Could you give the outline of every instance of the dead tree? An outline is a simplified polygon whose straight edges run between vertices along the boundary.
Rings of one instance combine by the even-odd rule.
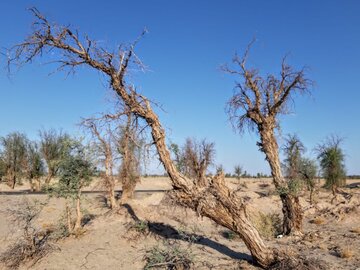
[[[140,156],[141,146],[137,137],[137,120],[135,119],[133,120],[130,112],[126,114],[126,118],[127,117],[125,126],[120,128],[120,136],[117,140],[117,149],[120,154],[121,158],[121,163],[119,173],[119,177],[122,184],[121,204],[125,204],[128,200],[133,198],[136,185],[140,180]]]
[[[81,39],[76,31],[49,23],[46,18],[35,9],[31,9],[36,18],[34,32],[22,43],[15,46],[10,53],[12,57],[8,60],[10,64],[14,62],[21,65],[32,61],[49,51],[53,53],[59,53],[59,69],[61,70],[67,67],[71,70],[81,65],[89,66],[101,73],[109,80],[110,87],[131,111],[132,115],[143,119],[150,128],[153,142],[157,150],[160,160],[164,166],[172,182],[173,189],[172,193],[177,202],[196,211],[200,215],[208,217],[217,223],[239,234],[249,249],[255,261],[263,267],[267,267],[279,260],[274,249],[269,248],[263,241],[256,229],[249,220],[244,203],[225,186],[223,174],[217,175],[211,179],[205,187],[198,187],[193,180],[180,173],[171,159],[166,143],[166,135],[157,115],[153,110],[150,101],[144,96],[136,92],[134,88],[129,86],[126,80],[129,69],[132,65],[139,66],[139,61],[134,52],[135,42],[127,46],[121,46],[117,52],[109,52],[88,38]]]
[[[293,95],[299,93],[303,93],[307,91],[310,82],[305,76],[304,70],[295,71],[283,60],[279,77],[270,74],[265,77],[260,76],[258,69],[249,69],[246,65],[247,58],[250,45],[242,58],[236,55],[233,59],[234,68],[224,65],[223,70],[238,77],[240,81],[236,82],[235,91],[228,103],[228,112],[236,130],[243,131],[247,126],[251,130],[256,129],[260,136],[260,140],[257,144],[259,148],[265,155],[270,166],[274,184],[279,192],[282,201],[283,223],[283,233],[287,235],[290,234],[301,234],[302,230],[303,212],[297,197],[289,193],[287,183],[282,174],[279,156],[279,149],[275,132],[280,126],[279,119],[279,115],[288,113],[289,105],[293,100]]]
[[[185,167],[187,168],[188,176],[194,178],[197,182],[196,184],[201,187],[207,185],[206,172],[209,166],[213,163],[215,151],[214,147],[214,143],[210,143],[205,140],[199,142],[194,139],[187,138],[184,146],[183,153],[183,159],[185,163]]]
[[[113,152],[112,133],[109,123],[104,123],[106,127],[104,132],[101,132],[100,127],[103,123],[100,123],[104,120],[107,120],[103,117],[97,119],[86,119],[82,121],[81,125],[88,129],[91,133],[93,137],[97,140],[97,152],[100,153],[103,158],[103,164],[105,168],[105,173],[103,177],[104,183],[107,190],[107,196],[110,209],[114,209],[118,206],[115,195],[115,178],[113,174],[114,158]]]

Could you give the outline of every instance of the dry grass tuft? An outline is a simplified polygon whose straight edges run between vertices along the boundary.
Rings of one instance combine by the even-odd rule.
[[[326,221],[326,219],[322,217],[317,217],[315,218],[310,222],[317,225],[321,225],[325,223]]]
[[[354,250],[349,247],[342,247],[344,248],[340,248],[338,252],[338,256],[341,258],[348,259],[353,257],[354,255]]]
[[[351,228],[350,232],[360,234],[360,227],[357,227],[352,229]]]
[[[280,214],[275,213],[263,214],[265,213],[258,212],[255,216],[251,216],[251,220],[259,232],[261,236],[268,239],[273,238],[280,234],[281,233],[282,223],[281,219],[279,215]]]

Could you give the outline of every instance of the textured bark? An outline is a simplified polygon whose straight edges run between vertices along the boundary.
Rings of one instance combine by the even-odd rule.
[[[120,139],[120,146],[122,159],[122,163],[120,169],[120,178],[122,186],[121,204],[124,204],[134,197],[134,193],[136,185],[140,180],[139,165],[139,161],[135,153],[135,144],[133,140],[135,140],[134,132],[132,124],[131,113],[127,113],[127,122],[125,128],[124,133]]]
[[[115,179],[113,175],[113,162],[114,162],[112,145],[110,137],[113,135],[109,127],[105,136],[104,136],[98,128],[98,123],[93,119],[85,119],[82,123],[83,126],[89,129],[93,136],[98,140],[100,151],[104,158],[105,174],[103,177],[103,184],[105,185],[107,196],[107,203],[110,208],[113,209],[117,208],[118,206],[115,196]],[[108,137],[106,140],[106,136]]]
[[[129,50],[113,54],[96,47],[96,43],[87,39],[83,45],[76,33],[65,27],[54,27],[33,7],[32,11],[40,23],[34,24],[35,29],[33,34],[23,43],[15,46],[15,57],[9,61],[19,60],[20,64],[28,62],[40,55],[46,48],[57,49],[63,54],[60,63],[60,69],[66,67],[76,67],[80,65],[88,65],[109,77],[111,86],[119,97],[135,116],[142,118],[150,128],[153,142],[156,147],[160,159],[170,177],[173,188],[172,194],[179,203],[196,211],[200,215],[208,217],[217,223],[239,234],[252,254],[255,262],[264,267],[270,266],[278,259],[275,255],[274,249],[267,248],[256,229],[248,219],[244,203],[229,190],[224,183],[222,174],[209,179],[206,185],[200,189],[192,179],[186,177],[179,172],[170,157],[170,153],[167,148],[165,138],[165,133],[157,116],[153,111],[147,98],[137,93],[135,89],[125,84],[125,79],[129,63],[139,62],[137,60],[133,61],[133,47],[136,43],[130,46]],[[119,56],[119,61],[113,61]],[[22,63],[20,59],[25,59]]]
[[[246,214],[246,210],[245,206],[238,198],[231,194],[229,189],[225,185],[219,175],[209,181],[207,187],[199,188],[192,179],[187,178],[178,172],[175,165],[171,159],[170,154],[165,142],[165,132],[160,123],[157,116],[152,110],[148,101],[145,101],[146,106],[142,106],[128,95],[118,76],[112,76],[112,87],[136,115],[143,118],[151,128],[151,134],[159,155],[160,160],[163,164],[172,182],[174,188],[173,195],[179,203],[196,211],[200,215],[208,217],[217,223],[239,234],[250,251],[255,261],[261,266],[266,267],[275,262],[275,258],[274,251],[266,246],[255,227],[251,223]]]
[[[114,209],[118,207],[118,205],[115,196],[115,180],[112,171],[112,161],[112,153],[111,149],[107,146],[107,151],[105,151],[105,184],[107,188],[109,208]]]
[[[274,184],[276,188],[280,193],[280,197],[282,202],[283,222],[283,234],[287,235],[291,234],[298,235],[302,235],[302,230],[303,212],[298,197],[293,195],[288,192],[288,186],[286,181],[282,174],[280,161],[279,154],[279,150],[275,136],[274,131],[275,119],[271,119],[270,123],[266,123],[262,125],[262,129],[260,131],[260,135],[261,143],[257,144],[261,147],[260,148],[265,154],[270,166]]]
[[[74,230],[80,229],[82,226],[82,220],[81,203],[81,192],[79,189],[78,195],[76,201],[76,221],[74,226]]]

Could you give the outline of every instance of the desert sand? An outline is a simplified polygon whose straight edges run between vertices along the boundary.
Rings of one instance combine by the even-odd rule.
[[[99,185],[95,184],[87,188],[84,196],[83,210],[93,218],[84,226],[84,232],[76,237],[71,236],[54,243],[54,250],[34,264],[29,262],[21,266],[20,269],[125,269],[143,269],[146,263],[144,259],[146,252],[156,246],[165,246],[178,245],[189,253],[193,262],[192,269],[259,269],[251,263],[250,252],[239,238],[207,218],[198,216],[193,211],[174,204],[168,197],[166,191],[171,189],[170,180],[165,178],[143,178],[136,190],[135,197],[126,207],[122,207],[118,213],[111,212],[104,204],[104,193],[99,191]],[[360,180],[347,180],[347,187],[342,189],[348,196],[340,196],[336,202],[331,203],[332,196],[330,192],[321,188],[321,182],[318,183],[319,188],[314,205],[310,205],[308,191],[302,191],[301,202],[305,213],[304,224],[304,235],[297,237],[270,237],[265,242],[270,246],[275,246],[316,261],[320,260],[326,264],[327,269],[360,269]],[[244,198],[248,205],[249,215],[254,214],[258,211],[268,214],[274,213],[281,215],[281,204],[270,179],[232,179],[226,179],[228,186]],[[40,229],[55,226],[64,211],[64,199],[48,198],[47,194],[32,194],[27,184],[17,186],[13,192],[3,182],[0,186],[0,203],[2,210],[21,203],[23,199],[47,202],[36,222]],[[22,233],[8,219],[3,210],[0,214],[0,254]],[[133,229],[134,219],[147,220],[150,229],[144,235]],[[345,250],[349,252],[348,259],[341,253]],[[4,265],[0,265],[0,269],[6,269]]]

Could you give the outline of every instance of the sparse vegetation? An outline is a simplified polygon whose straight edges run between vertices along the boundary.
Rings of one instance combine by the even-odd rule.
[[[310,206],[300,198],[302,186],[305,182],[311,194],[310,201],[315,187],[314,180],[316,169],[313,162],[302,157],[303,147],[296,137],[290,138],[286,154],[285,171],[281,171],[277,132],[280,128],[280,115],[288,113],[295,94],[307,93],[310,83],[303,69],[295,70],[283,60],[279,75],[261,75],[258,70],[247,67],[248,49],[243,58],[235,56],[233,60],[235,68],[224,67],[225,71],[239,76],[235,92],[228,105],[229,113],[235,127],[242,132],[245,126],[256,130],[259,136],[258,147],[265,155],[270,166],[273,183],[280,197],[280,201],[257,189],[245,190],[234,190],[234,182],[225,180],[223,166],[216,167],[216,176],[207,172],[209,166],[215,163],[214,143],[189,139],[181,149],[176,145],[167,146],[168,139],[153,103],[131,83],[131,71],[145,68],[135,52],[135,47],[142,35],[132,43],[120,45],[116,50],[107,49],[102,42],[97,42],[86,35],[82,36],[68,26],[59,26],[49,21],[35,8],[30,8],[36,19],[31,34],[24,42],[14,46],[9,52],[9,66],[29,63],[50,52],[51,60],[59,64],[58,70],[69,68],[72,73],[79,67],[87,66],[103,75],[103,80],[108,82],[117,106],[122,109],[118,113],[127,119],[126,126],[119,125],[106,136],[106,143],[102,145],[103,157],[111,162],[101,164],[97,171],[105,170],[105,180],[108,185],[107,193],[113,209],[117,204],[115,194],[115,178],[113,174],[113,165],[120,167],[118,174],[123,186],[122,207],[116,211],[103,212],[102,217],[113,219],[102,227],[95,223],[94,230],[102,230],[101,238],[112,225],[119,225],[119,219],[126,218],[118,215],[125,208],[135,221],[129,228],[141,236],[156,232],[168,240],[163,247],[156,247],[147,251],[145,257],[146,268],[189,269],[194,263],[190,249],[182,249],[178,240],[185,240],[192,249],[192,243],[197,242],[197,249],[212,254],[208,248],[236,259],[249,256],[208,238],[209,230],[198,234],[186,233],[186,221],[179,221],[187,215],[173,216],[173,220],[185,226],[175,230],[171,223],[149,222],[156,217],[167,219],[166,213],[172,211],[153,205],[151,200],[140,214],[143,218],[149,218],[148,222],[138,219],[130,204],[125,204],[126,199],[131,197],[140,178],[140,153],[143,143],[138,136],[138,123],[143,124],[142,130],[150,131],[151,141],[145,146],[156,150],[155,156],[165,168],[164,176],[169,176],[172,190],[167,193],[177,204],[191,209],[201,216],[207,217],[216,223],[210,225],[217,235],[219,225],[227,229],[227,239],[239,237],[250,251],[254,265],[265,268],[277,266],[295,269],[311,269],[310,261],[291,253],[289,246],[306,245],[306,239],[299,240],[302,234],[303,204],[306,213],[315,216],[314,224],[322,224],[316,218],[327,209],[327,205]],[[82,235],[84,222],[93,217],[85,218],[81,203],[83,188],[89,185],[94,169],[83,148],[79,143],[72,141],[68,135],[51,130],[41,132],[39,149],[46,162],[47,175],[45,186],[54,196],[66,198],[66,220],[50,230],[58,230],[58,236],[54,235],[55,240],[67,235]],[[39,182],[35,189],[40,189],[40,178],[44,171],[36,145],[26,150],[25,167],[9,171],[4,161],[1,166],[0,175],[11,179],[13,188],[24,172],[29,179]],[[336,204],[327,217],[333,218],[356,211],[358,204],[354,195],[339,190],[346,198],[344,208]],[[276,214],[264,214],[260,212],[251,219],[248,204],[259,201],[263,204],[264,212],[277,211],[278,203],[282,204],[283,220]],[[287,252],[278,249],[279,245],[267,244],[264,238],[270,239],[281,233],[280,237],[293,234],[299,237],[281,239]],[[115,146],[107,146],[107,142],[116,139],[116,150],[122,160],[113,157]],[[86,255],[80,269],[87,264],[89,255],[100,249],[96,248]],[[124,234],[124,226],[117,226],[116,236]],[[237,166],[234,173],[238,179],[241,175],[241,167]],[[268,177],[261,172],[257,172],[256,178]],[[50,181],[55,175],[59,178],[50,186]],[[146,211],[159,210],[150,217]],[[22,262],[33,255],[20,256]],[[76,220],[72,219],[72,210],[76,210]],[[116,115],[104,114],[104,118],[112,118]],[[94,126],[91,122],[89,128],[95,133]],[[251,188],[257,185],[248,181]],[[173,149],[173,159],[168,148]],[[104,136],[97,136],[101,142]],[[204,224],[211,223],[204,218]],[[108,244],[114,239],[106,239]],[[151,197],[146,193],[140,196]],[[349,234],[353,239],[357,235]],[[268,184],[261,187],[268,189]]]
[[[51,195],[67,199],[66,208],[67,224],[69,233],[73,233],[82,228],[82,219],[83,217],[81,207],[82,190],[85,186],[89,185],[92,180],[92,177],[94,169],[90,162],[86,158],[83,148],[80,143],[72,140],[70,148],[73,149],[59,165],[60,177],[58,183],[49,189]],[[71,203],[75,203],[76,217],[75,223],[73,224],[71,209]]]
[[[178,270],[182,270],[191,269],[194,260],[194,256],[189,249],[184,249],[177,243],[170,244],[172,243],[166,242],[163,248],[156,246],[146,251],[144,258],[146,262],[144,269],[148,270],[149,269],[159,269]]]
[[[12,208],[7,208],[6,213],[11,222],[21,230],[21,234],[19,238],[7,248],[4,252],[0,254],[0,262],[10,269],[17,269],[22,264],[31,261],[33,265],[40,259],[45,256],[55,248],[48,242],[51,231],[47,230],[41,230],[37,229],[35,222],[43,208],[44,204],[37,201],[30,201],[26,199],[23,199],[20,204]]]

